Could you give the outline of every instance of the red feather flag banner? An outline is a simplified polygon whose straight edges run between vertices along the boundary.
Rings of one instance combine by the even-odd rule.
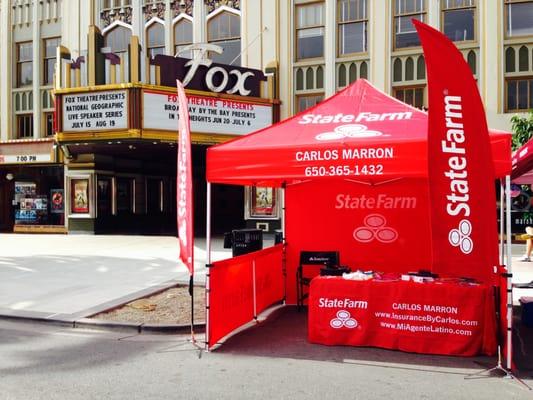
[[[180,251],[180,258],[189,270],[191,278],[191,284],[190,291],[192,291],[192,278],[194,274],[194,256],[193,203],[191,149],[190,126],[188,103],[184,88],[181,82],[177,79],[178,108],[178,127],[179,133],[177,163],[176,201],[177,211],[177,226]]]
[[[499,285],[497,272],[499,267],[495,183],[495,175],[485,112],[476,82],[468,65],[460,52],[446,36],[426,24],[413,20],[422,44],[427,70],[429,103],[428,122],[428,173],[431,208],[432,263],[434,268],[444,274],[457,277],[470,277],[487,284]],[[506,331],[501,329],[500,343],[507,343]],[[500,320],[505,320],[507,315],[500,315]]]
[[[453,43],[440,32],[421,22],[413,20],[422,44],[427,69],[429,101],[428,130],[428,171],[431,206],[433,258],[433,267],[446,275],[474,278],[484,283],[491,284],[496,282],[496,268],[499,264],[498,250],[496,197],[495,192],[495,176],[486,117],[476,82],[468,65]]]

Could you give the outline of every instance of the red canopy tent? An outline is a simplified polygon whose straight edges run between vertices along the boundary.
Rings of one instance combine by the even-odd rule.
[[[250,284],[253,295],[245,295],[244,282],[233,267],[234,288],[228,279],[220,279],[227,287],[223,290],[213,279],[218,267],[211,269],[208,278],[208,346],[250,319],[249,312],[236,311],[240,304],[249,301],[253,317],[272,302],[283,299],[290,304],[295,304],[296,270],[300,250],[339,250],[341,262],[354,268],[379,270],[386,272],[403,272],[421,269],[431,269],[431,249],[427,171],[427,114],[381,92],[364,79],[358,81],[312,108],[267,128],[209,149],[207,155],[208,197],[211,183],[281,187],[283,191],[285,249],[282,257],[282,247],[269,253],[270,260],[285,264],[278,269],[270,267],[268,279]],[[491,130],[491,145],[496,178],[509,174],[510,134]],[[489,283],[492,271],[488,265],[486,270],[468,271],[469,276]],[[250,281],[257,272],[257,258],[242,256],[236,258],[244,271],[246,262],[253,266]],[[461,265],[447,269],[446,273],[455,276],[465,276]],[[224,317],[219,317],[214,309],[219,301],[223,301]],[[208,199],[208,255],[210,250],[210,199]],[[383,229],[370,234],[374,221],[379,221]],[[239,300],[232,294],[235,287],[240,292]],[[255,296],[264,296],[260,301]]]

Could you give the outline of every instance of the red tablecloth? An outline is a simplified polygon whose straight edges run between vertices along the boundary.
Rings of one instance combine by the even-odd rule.
[[[330,345],[372,346],[421,353],[469,356],[480,354],[494,355],[496,348],[496,328],[492,289],[485,285],[469,286],[453,283],[420,283],[397,281],[393,282],[379,281],[352,281],[337,277],[317,277],[311,282],[309,301],[308,334],[309,342]]]

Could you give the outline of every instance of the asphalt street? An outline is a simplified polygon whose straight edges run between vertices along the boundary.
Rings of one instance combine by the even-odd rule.
[[[187,340],[189,336],[151,335],[130,335],[125,333],[83,330],[0,320],[0,396],[3,400],[106,399],[308,399],[470,399],[532,399],[533,393],[525,390],[515,381],[494,377],[466,379],[467,375],[480,371],[494,364],[493,358],[466,358],[418,355],[378,349],[318,346],[307,344],[303,327],[296,328],[286,320],[294,317],[282,314],[230,339],[226,345],[212,352],[200,354]],[[531,377],[525,381],[533,385]]]
[[[424,355],[370,348],[312,345],[307,342],[305,313],[296,313],[287,308],[275,313],[265,321],[230,338],[219,348],[209,353],[201,353],[188,343],[188,336],[138,334],[66,328],[53,325],[0,320],[0,400],[73,399],[362,399],[533,399],[533,391],[527,391],[515,381],[492,376],[466,379],[470,375],[495,365],[495,358],[479,357],[467,358]],[[151,289],[177,272],[175,238],[46,236],[2,235],[0,242],[0,308],[13,312],[32,310],[75,312],[117,297],[122,293],[137,293],[138,285]],[[520,376],[533,387],[533,329],[524,327],[517,320],[515,326],[515,360],[520,369]],[[533,263],[516,263],[513,280],[524,283],[533,279]],[[523,250],[523,245],[513,246],[513,255],[517,258]],[[229,254],[221,251],[216,256],[222,258]],[[201,244],[197,260],[202,261]]]

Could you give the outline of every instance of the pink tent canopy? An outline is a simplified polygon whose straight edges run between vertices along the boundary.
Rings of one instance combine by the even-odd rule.
[[[511,178],[514,183],[525,184],[533,184],[533,140],[530,140],[515,152],[512,158],[512,165]]]

